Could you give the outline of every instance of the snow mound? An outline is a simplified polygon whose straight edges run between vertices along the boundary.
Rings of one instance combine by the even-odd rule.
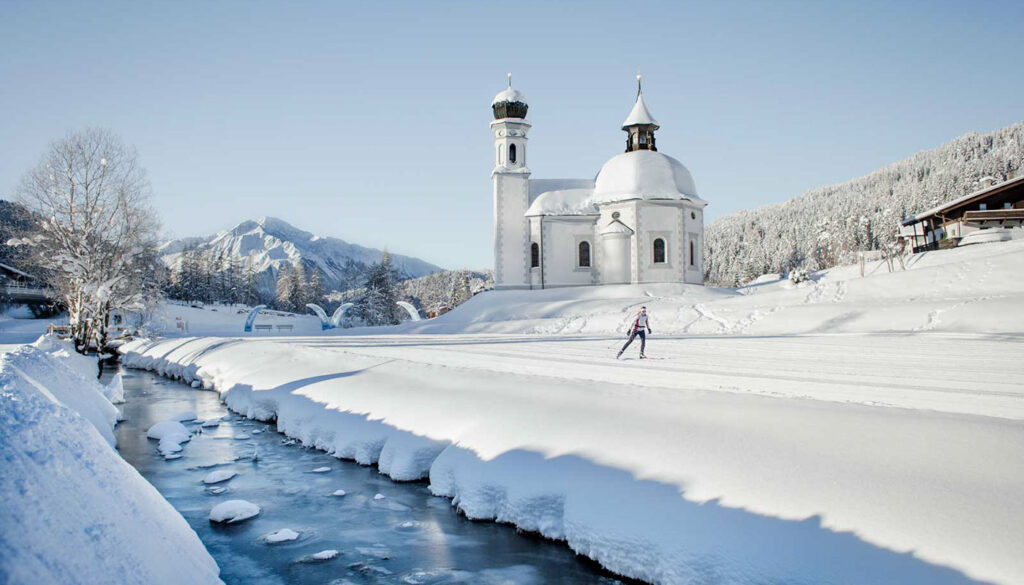
[[[183,449],[182,444],[191,440],[191,433],[186,427],[176,420],[172,419],[158,423],[150,427],[147,432],[147,437],[159,440],[158,450],[162,455],[166,456],[178,453]]]
[[[269,544],[273,544],[295,540],[299,537],[299,533],[287,528],[286,528],[267,534],[262,537],[263,541]]]
[[[313,473],[326,473],[332,470],[331,469],[330,467],[323,466],[325,467],[320,467],[316,468],[311,471]]]
[[[15,584],[100,583],[114,585],[174,585],[179,583],[221,585],[218,567],[193,530],[172,506],[111,448],[114,413],[95,377],[95,361],[68,354],[49,341],[39,346],[26,346],[0,357],[0,502],[0,582]],[[76,411],[78,406],[85,408],[89,418]]]
[[[332,495],[338,497],[342,497],[346,495],[348,493],[343,489],[338,489],[333,492]]]
[[[228,500],[217,505],[210,511],[209,518],[211,522],[220,523],[237,523],[254,517],[261,512],[259,506],[244,500]]]
[[[237,472],[231,469],[222,469],[218,470],[215,470],[206,475],[202,481],[205,484],[215,484],[230,480],[236,476]]]
[[[112,404],[120,404],[125,403],[123,383],[123,377],[121,373],[117,373],[105,387],[104,394]]]

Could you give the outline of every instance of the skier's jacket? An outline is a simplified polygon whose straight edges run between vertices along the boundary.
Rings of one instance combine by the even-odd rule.
[[[642,329],[650,329],[649,324],[649,319],[647,315],[639,314],[635,319],[631,327],[630,328],[630,332],[636,331]]]

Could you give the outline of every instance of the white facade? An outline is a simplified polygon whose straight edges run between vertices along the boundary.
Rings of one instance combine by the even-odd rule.
[[[703,208],[708,204],[697,195],[695,184],[688,170],[677,160],[656,151],[654,133],[659,128],[638,90],[636,103],[622,127],[629,135],[627,151],[608,160],[594,179],[531,180],[527,164],[527,134],[531,126],[525,119],[527,107],[524,95],[510,87],[496,95],[492,104],[496,118],[491,124],[495,142],[494,195],[495,241],[495,287],[500,289],[537,288],[633,283],[703,283]]]

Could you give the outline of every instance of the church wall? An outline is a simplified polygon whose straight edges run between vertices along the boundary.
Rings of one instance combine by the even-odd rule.
[[[703,285],[703,211],[695,206],[687,205],[684,209],[684,228],[685,232],[683,245],[684,263],[684,282]],[[691,241],[693,245],[693,262],[690,261],[690,245]]]
[[[528,177],[517,174],[495,174],[494,189],[495,231],[494,253],[496,258],[495,275],[495,288],[528,287],[530,282],[529,263],[529,237],[527,221],[524,216],[528,203]]]
[[[544,281],[545,287],[590,285],[595,283],[594,274],[594,240],[593,217],[571,217],[557,218],[548,216],[543,219]],[[591,251],[591,267],[582,267],[578,265],[578,246],[581,241],[589,242]]]
[[[600,209],[600,214],[595,229],[597,233],[614,221],[613,213],[619,213],[618,220],[631,229],[636,230],[636,205],[632,202],[620,202],[602,205]],[[598,248],[596,283],[614,282],[608,280],[602,272],[602,268],[608,261],[604,256],[605,249],[602,236],[597,237],[603,243],[595,248]],[[636,248],[634,243],[635,237],[630,237],[629,250],[630,281],[635,283],[636,275]]]
[[[683,280],[683,254],[684,214],[680,204],[675,202],[643,202],[638,204],[639,230],[636,244],[639,248],[637,282],[678,282]],[[656,239],[662,239],[665,243],[665,261],[660,263],[654,262],[654,244]]]

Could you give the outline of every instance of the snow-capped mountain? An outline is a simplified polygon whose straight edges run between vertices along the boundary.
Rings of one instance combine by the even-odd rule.
[[[320,270],[326,290],[349,289],[353,277],[361,273],[361,268],[381,260],[381,250],[356,245],[337,238],[318,236],[297,228],[282,220],[270,217],[244,221],[233,228],[209,237],[191,237],[172,240],[161,245],[158,250],[159,257],[169,268],[175,268],[182,260],[182,252],[194,247],[206,257],[240,262],[245,269],[252,268],[258,275],[260,289],[272,293],[277,274],[283,264],[293,265],[301,260],[309,268],[315,266]],[[413,257],[391,254],[391,262],[401,275],[411,278],[426,275],[442,269],[437,266]]]

